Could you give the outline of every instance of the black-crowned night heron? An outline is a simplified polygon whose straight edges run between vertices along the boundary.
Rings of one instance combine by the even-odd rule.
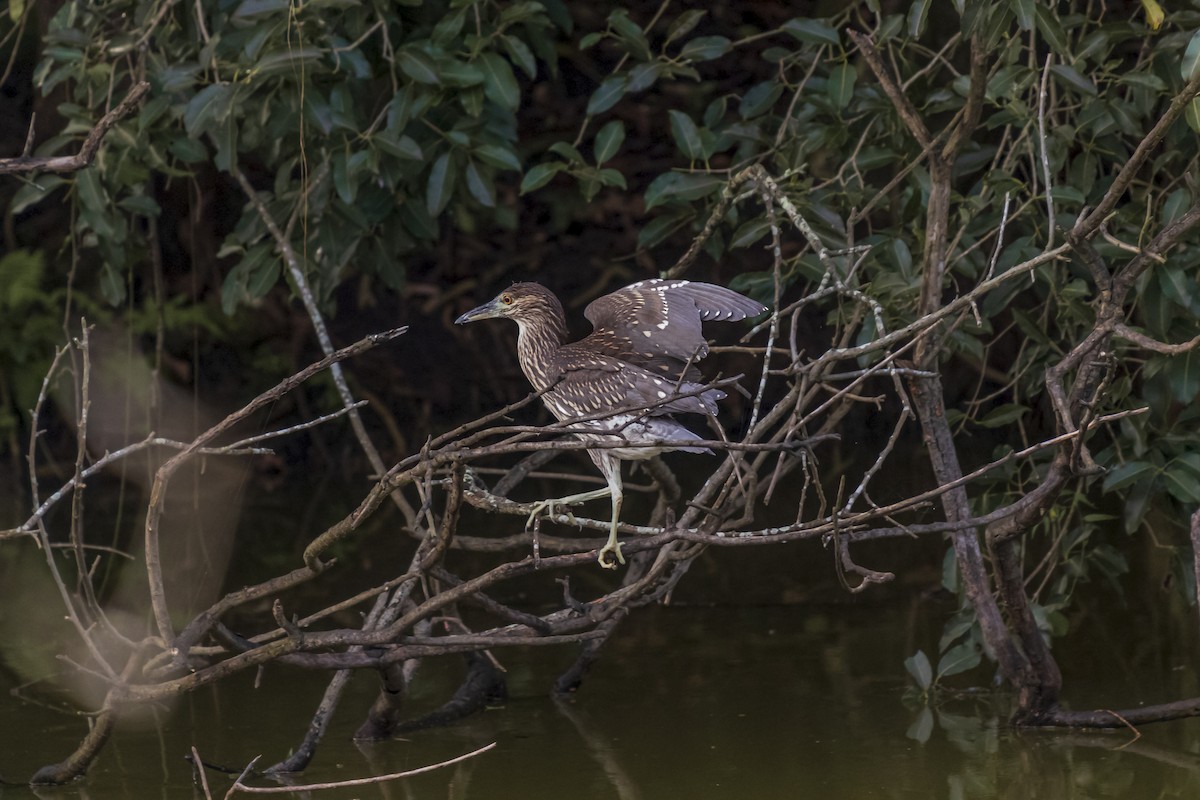
[[[566,343],[567,331],[562,305],[552,292],[537,283],[516,283],[491,301],[458,317],[457,324],[495,317],[512,318],[519,326],[517,349],[520,366],[552,414],[561,422],[618,412],[578,422],[578,427],[603,433],[576,433],[581,440],[611,445],[586,451],[607,480],[608,488],[538,502],[529,518],[530,523],[545,509],[553,516],[555,508],[611,495],[612,515],[609,539],[597,556],[601,565],[611,569],[624,562],[616,536],[622,500],[620,460],[645,460],[663,451],[710,452],[704,447],[670,445],[700,438],[670,416],[681,412],[714,415],[723,391],[703,388],[695,361],[708,354],[701,328],[702,321],[738,321],[767,311],[763,305],[724,287],[699,282],[653,279],[635,283],[593,301],[583,312],[595,330],[581,341]],[[615,442],[627,442],[630,446],[610,446]]]

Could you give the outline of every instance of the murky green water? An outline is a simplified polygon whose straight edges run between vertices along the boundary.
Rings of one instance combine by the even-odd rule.
[[[304,782],[337,780],[411,769],[496,741],[496,749],[466,763],[392,784],[320,793],[321,797],[573,798],[992,798],[1188,798],[1200,795],[1200,720],[1146,726],[1139,741],[1128,731],[1107,734],[1015,733],[1004,726],[1003,700],[987,696],[955,698],[930,713],[904,704],[901,660],[912,648],[911,604],[832,607],[654,608],[628,620],[577,696],[564,704],[547,697],[547,687],[573,655],[565,650],[497,651],[509,674],[509,703],[451,727],[360,749],[348,740],[375,691],[372,675],[359,675]],[[190,696],[153,724],[123,727],[82,783],[36,793],[23,786],[0,786],[3,799],[36,798],[198,797],[185,755],[193,744],[207,761],[238,767],[261,753],[265,763],[280,759],[301,735],[323,684],[321,677],[276,667],[265,670],[257,690],[250,674]],[[1062,648],[1069,695],[1078,702],[1135,704],[1177,697],[1195,687],[1196,675],[1184,647],[1130,645],[1108,618],[1103,626],[1084,621],[1079,646]],[[15,782],[71,751],[85,723],[8,696],[8,685],[0,698],[0,776]],[[463,668],[456,658],[430,662],[419,680],[414,712],[432,707],[454,688]],[[232,778],[210,772],[214,795],[222,797]]]

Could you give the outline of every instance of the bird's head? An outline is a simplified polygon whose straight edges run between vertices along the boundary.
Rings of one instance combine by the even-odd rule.
[[[552,319],[561,319],[563,314],[561,305],[552,292],[537,283],[524,282],[514,284],[488,302],[469,311],[457,318],[456,324],[463,324],[477,320],[501,317],[513,319],[520,322],[546,316]]]

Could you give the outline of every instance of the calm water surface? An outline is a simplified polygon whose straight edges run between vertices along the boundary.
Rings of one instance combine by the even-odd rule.
[[[905,702],[902,660],[912,649],[912,604],[883,607],[656,608],[632,615],[577,695],[564,704],[547,696],[547,687],[572,656],[567,650],[496,651],[509,673],[510,700],[453,727],[413,734],[410,739],[359,747],[348,740],[376,690],[371,675],[358,676],[303,782],[337,780],[411,769],[496,742],[495,750],[457,766],[391,784],[321,792],[319,797],[532,799],[669,798],[1200,798],[1200,720],[1147,726],[1139,740],[1129,731],[1107,734],[1017,733],[1005,728],[1003,700],[986,695],[953,699],[928,712]],[[193,744],[207,761],[238,768],[260,753],[266,764],[283,757],[302,734],[324,683],[319,676],[275,668],[264,671],[258,690],[247,675],[188,697],[153,723],[124,725],[83,782],[52,790],[0,785],[0,798],[199,797],[185,754]],[[1195,689],[1196,675],[1183,649],[1122,648],[1122,642],[1093,629],[1098,645],[1063,649],[1064,669],[1075,705],[1159,701]],[[0,669],[0,777],[20,783],[39,766],[66,756],[84,730],[84,722],[8,696],[12,678]],[[455,687],[463,668],[456,658],[427,663],[418,681],[413,712],[431,709]],[[209,772],[215,797],[223,796],[232,777]]]

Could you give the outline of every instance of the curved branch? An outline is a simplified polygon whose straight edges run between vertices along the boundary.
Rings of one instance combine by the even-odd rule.
[[[1113,335],[1126,340],[1144,349],[1167,355],[1179,355],[1190,351],[1200,346],[1200,334],[1185,343],[1173,344],[1165,343],[1134,330],[1124,323],[1118,323],[1113,330]]]
[[[104,115],[88,134],[77,153],[69,156],[35,157],[21,157],[0,159],[0,175],[39,172],[50,172],[63,173],[79,171],[92,163],[105,136],[119,121],[130,114],[134,108],[148,92],[150,87],[149,82],[141,81],[133,86],[123,100],[114,108]]]

